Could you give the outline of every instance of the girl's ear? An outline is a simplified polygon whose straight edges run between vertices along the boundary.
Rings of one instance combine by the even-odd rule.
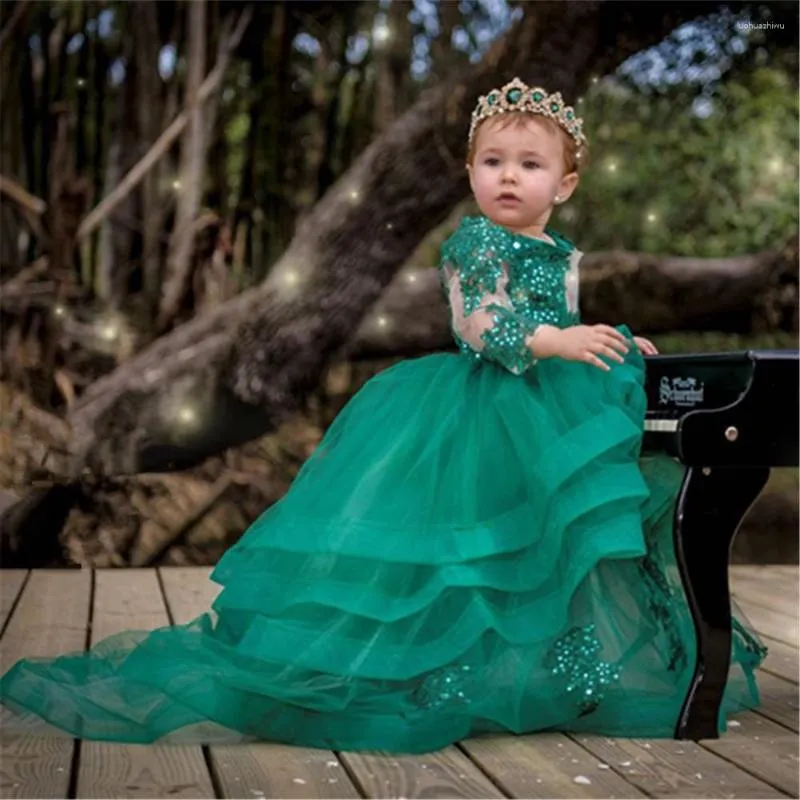
[[[560,199],[560,202],[566,202],[578,186],[579,180],[579,176],[577,172],[573,172],[564,176],[560,182],[557,194]]]

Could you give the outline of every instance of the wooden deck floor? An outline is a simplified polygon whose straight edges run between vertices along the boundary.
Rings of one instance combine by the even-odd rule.
[[[798,797],[798,571],[795,566],[734,567],[734,593],[747,615],[771,649],[760,679],[765,703],[760,711],[741,714],[724,738],[699,744],[666,740],[617,740],[583,735],[541,734],[522,737],[501,736],[467,741],[430,755],[409,757],[338,753],[265,744],[230,747],[148,747],[75,742],[71,739],[4,737],[0,761],[0,796],[8,798],[179,798],[502,798],[730,798]],[[206,609],[219,588],[207,580],[207,568],[153,570],[0,572],[0,620],[4,626],[0,647],[4,667],[20,656],[51,655],[83,647],[119,630],[188,621]]]

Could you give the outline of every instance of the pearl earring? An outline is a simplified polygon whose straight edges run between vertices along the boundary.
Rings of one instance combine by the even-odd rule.
[[[556,195],[554,199],[556,203],[560,203],[562,200],[563,199],[559,196],[561,195]]]

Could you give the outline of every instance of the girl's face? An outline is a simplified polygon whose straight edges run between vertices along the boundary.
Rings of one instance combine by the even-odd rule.
[[[543,231],[557,196],[563,201],[567,199],[577,185],[578,177],[576,173],[565,175],[563,144],[560,134],[534,117],[522,117],[511,124],[500,125],[498,120],[488,119],[480,128],[477,134],[474,159],[469,168],[471,186],[478,205],[483,213],[494,222],[517,232],[537,235]]]

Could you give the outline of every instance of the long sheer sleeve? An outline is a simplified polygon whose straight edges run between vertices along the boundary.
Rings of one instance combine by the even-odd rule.
[[[530,340],[541,323],[524,318],[515,310],[507,291],[509,277],[507,266],[490,256],[476,256],[468,266],[458,265],[454,258],[445,256],[440,267],[441,280],[448,297],[451,314],[451,327],[462,350],[467,347],[478,357],[494,361],[518,376],[537,363],[529,347]]]

